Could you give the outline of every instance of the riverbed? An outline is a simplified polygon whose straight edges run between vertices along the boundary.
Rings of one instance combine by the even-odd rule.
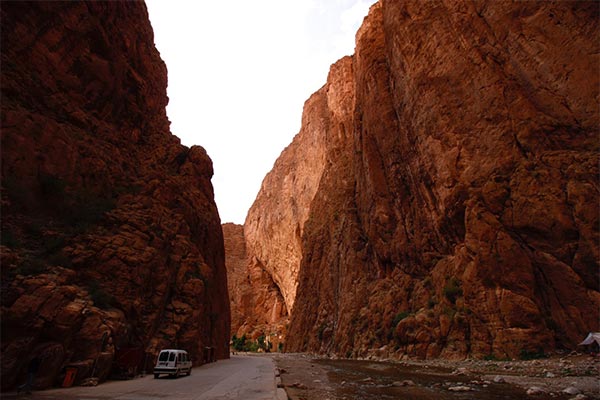
[[[291,400],[342,400],[361,399],[365,400],[394,399],[420,400],[431,399],[465,399],[508,400],[544,398],[563,399],[600,399],[599,360],[587,356],[554,358],[543,360],[519,361],[490,361],[476,360],[454,361],[441,360],[423,361],[389,361],[330,359],[301,354],[278,354],[274,358],[280,374],[282,384]],[[571,393],[563,392],[568,389]]]

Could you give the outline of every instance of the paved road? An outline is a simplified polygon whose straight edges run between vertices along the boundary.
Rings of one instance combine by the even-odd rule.
[[[41,400],[102,400],[106,399],[133,400],[175,399],[182,400],[232,400],[236,399],[259,400],[272,400],[277,399],[277,390],[275,382],[274,364],[272,358],[268,356],[255,356],[237,355],[228,360],[224,360],[194,368],[190,376],[183,376],[175,379],[167,377],[156,379],[151,375],[126,381],[110,381],[95,387],[77,387],[65,389],[53,389],[42,391],[34,391],[32,396],[20,395],[19,398]],[[3,393],[1,398],[16,398],[16,396]]]

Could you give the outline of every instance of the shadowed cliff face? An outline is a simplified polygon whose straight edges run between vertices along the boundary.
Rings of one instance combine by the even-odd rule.
[[[2,2],[2,382],[3,390],[23,380],[28,362],[34,355],[43,356],[36,386],[46,387],[61,379],[59,373],[66,364],[78,366],[77,380],[93,375],[104,379],[110,372],[112,362],[130,346],[142,351],[137,368],[150,367],[161,347],[187,348],[196,362],[201,360],[204,346],[215,346],[218,358],[228,357],[229,309],[222,232],[211,185],[212,163],[202,147],[186,148],[169,132],[169,122],[165,114],[167,71],[153,43],[153,34],[143,2]]]
[[[271,272],[280,286],[292,288],[284,295],[292,316],[287,345],[288,351],[316,351],[351,356],[479,357],[490,355],[505,357],[561,347],[573,348],[590,330],[598,330],[600,295],[598,291],[599,227],[598,116],[598,2],[528,2],[382,1],[374,6],[357,34],[356,53],[333,64],[327,83],[305,105],[302,129],[266,178],[245,224],[249,255]]]

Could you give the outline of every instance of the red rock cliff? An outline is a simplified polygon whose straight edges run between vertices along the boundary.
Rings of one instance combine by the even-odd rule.
[[[243,226],[230,223],[222,224],[225,246],[226,264],[231,313],[231,335],[240,338],[245,334],[248,339],[256,341],[260,336],[265,336],[272,346],[275,352],[285,337],[286,324],[290,322],[286,306],[279,288],[275,283],[271,275],[257,264],[248,259]]]
[[[164,347],[186,348],[198,364],[205,346],[215,346],[218,358],[227,358],[230,320],[222,232],[211,185],[212,163],[202,147],[186,148],[170,132],[165,110],[167,70],[153,43],[153,34],[144,2],[2,2],[2,344],[2,389],[6,389],[23,380],[28,362],[35,354],[43,358],[36,385],[43,388],[60,380],[62,367],[76,364],[78,381],[89,376],[106,377],[127,348],[135,348],[143,353],[124,367],[151,368],[156,352]]]
[[[268,175],[245,224],[250,255],[272,272],[280,286],[290,287],[285,303],[293,305],[287,351],[320,351],[348,356],[437,357],[494,356],[503,357],[562,347],[571,348],[591,330],[599,330],[600,296],[599,290],[598,139],[599,37],[597,2],[549,2],[383,1],[373,6],[356,37],[356,53],[333,65],[327,83],[305,105],[302,130]]]

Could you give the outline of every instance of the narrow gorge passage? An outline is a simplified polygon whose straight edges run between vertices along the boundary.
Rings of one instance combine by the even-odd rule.
[[[270,352],[264,357],[296,357],[324,368],[342,398],[348,389],[341,383],[355,372],[365,384],[346,396],[379,395],[378,389],[403,390],[369,370],[421,360],[419,368],[453,366],[444,377],[477,393],[495,378],[485,375],[491,371],[510,385],[516,375],[518,388],[560,398],[567,394],[600,397],[589,383],[598,373],[594,349],[578,345],[591,332],[600,332],[600,191],[599,186],[600,2],[459,0],[381,0],[374,4],[355,35],[355,52],[334,62],[323,85],[305,101],[300,129],[266,175],[243,224],[223,224],[215,199],[215,170],[210,155],[201,145],[186,146],[173,134],[167,114],[167,68],[154,43],[154,34],[144,2],[1,2],[2,157],[1,206],[1,378],[3,394],[27,382],[37,359],[36,390],[66,384],[89,384],[150,373],[161,348],[186,349],[196,366],[230,358],[230,352]],[[417,388],[456,398],[428,374]],[[289,393],[303,397],[319,377],[305,382],[284,382]],[[260,66],[261,59],[249,57],[242,62]],[[242,118],[228,106],[229,118]]]

